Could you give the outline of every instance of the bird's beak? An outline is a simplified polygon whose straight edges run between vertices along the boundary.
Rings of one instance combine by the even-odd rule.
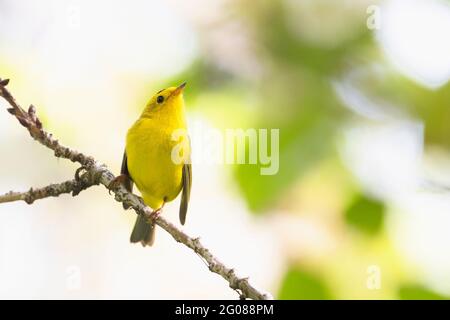
[[[185,82],[184,82],[175,89],[172,94],[174,96],[176,96],[183,92],[184,89],[187,83]]]

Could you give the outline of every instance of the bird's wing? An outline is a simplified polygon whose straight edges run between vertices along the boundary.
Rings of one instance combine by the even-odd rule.
[[[189,162],[188,164],[184,164],[182,171],[182,182],[183,184],[182,195],[179,214],[180,222],[183,226],[185,223],[186,217],[190,195],[191,188],[192,182],[192,166]]]
[[[124,182],[124,186],[128,192],[129,191],[131,193],[133,189],[133,181],[129,173],[128,169],[127,160],[127,155],[125,150],[124,153],[121,168],[121,175],[127,176]],[[124,209],[128,209],[130,207],[124,203],[123,204]]]

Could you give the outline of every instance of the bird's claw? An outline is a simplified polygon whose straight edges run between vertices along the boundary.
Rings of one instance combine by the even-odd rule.
[[[159,217],[162,211],[162,208],[160,208],[158,209],[153,211],[150,215],[148,219],[148,222],[152,224],[155,224],[156,221]]]
[[[84,166],[82,166],[76,170],[75,173],[75,179],[76,181],[80,181],[81,178],[80,173],[85,170],[86,170],[86,167]]]
[[[119,186],[124,184],[126,180],[126,175],[121,174],[113,179],[109,184],[107,188],[110,195],[112,193],[110,192],[118,188]]]

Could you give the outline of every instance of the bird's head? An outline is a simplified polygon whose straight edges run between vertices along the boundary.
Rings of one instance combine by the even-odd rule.
[[[183,99],[183,91],[186,85],[186,81],[177,87],[170,87],[159,91],[151,98],[146,107],[144,113],[152,114],[164,111],[165,110],[168,112],[177,110],[183,107],[184,104]]]

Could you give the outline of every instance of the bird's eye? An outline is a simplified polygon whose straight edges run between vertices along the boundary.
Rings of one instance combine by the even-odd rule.
[[[164,97],[160,95],[160,96],[157,97],[157,103],[159,103],[159,104],[163,102],[164,101]]]

